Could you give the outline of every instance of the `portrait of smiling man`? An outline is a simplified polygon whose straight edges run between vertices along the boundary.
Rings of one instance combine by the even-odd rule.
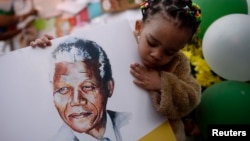
[[[73,37],[69,37],[61,43],[59,45],[52,53],[53,63],[52,75],[54,104],[61,118],[65,124],[63,124],[56,135],[50,140],[53,141],[122,141],[122,138],[119,129],[126,124],[127,124],[130,117],[130,113],[107,110],[106,107],[108,100],[113,94],[114,88],[114,80],[112,76],[112,71],[110,62],[104,50],[94,41]]]

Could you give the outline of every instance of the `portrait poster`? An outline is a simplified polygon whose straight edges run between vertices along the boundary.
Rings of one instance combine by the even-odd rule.
[[[175,141],[173,132],[166,118],[158,114],[153,108],[147,92],[141,89],[134,84],[132,75],[130,73],[130,64],[137,62],[140,63],[136,41],[128,21],[124,20],[110,24],[102,25],[90,29],[80,30],[71,35],[69,35],[52,40],[52,46],[45,49],[28,47],[20,49],[4,54],[0,55],[0,110],[1,114],[0,119],[0,141],[49,141],[58,134],[58,130],[62,130],[62,124],[72,126],[67,123],[67,116],[64,120],[65,113],[61,114],[56,102],[63,102],[63,100],[54,96],[58,93],[63,95],[69,91],[74,91],[74,89],[64,87],[56,90],[53,88],[58,85],[53,83],[58,80],[55,79],[56,69],[52,67],[51,59],[57,47],[64,43],[68,43],[72,39],[76,39],[92,41],[105,51],[111,65],[113,80],[113,87],[112,96],[108,97],[106,108],[108,110],[116,111],[124,113],[129,113],[125,124],[120,129],[121,139],[114,139],[118,141],[150,141],[154,140],[161,141]],[[76,88],[76,93],[80,91],[99,89],[99,87],[94,85],[84,85],[84,90]],[[87,112],[81,115],[70,115],[70,117],[85,117],[92,118],[92,112]],[[69,141],[68,133],[64,130],[60,139],[52,140]],[[77,131],[75,130],[70,132],[76,135],[73,140],[84,140],[86,138],[77,139]],[[90,54],[84,52],[79,54],[86,54],[85,58],[92,58]],[[62,80],[67,80],[67,74],[64,74]],[[86,141],[93,141],[89,137]],[[80,98],[75,96],[81,100],[85,98]],[[67,110],[61,110],[62,113]],[[120,122],[126,121],[121,119]],[[82,67],[74,67],[78,69]],[[77,76],[75,79],[81,78]],[[80,133],[86,134],[84,131]]]

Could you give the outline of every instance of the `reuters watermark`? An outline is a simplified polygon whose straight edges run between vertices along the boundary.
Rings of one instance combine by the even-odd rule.
[[[218,140],[227,139],[237,139],[239,141],[250,141],[250,123],[249,125],[245,125],[237,124],[238,125],[232,124],[227,124],[223,125],[219,124],[221,125],[208,125],[207,136],[208,134],[208,141]]]

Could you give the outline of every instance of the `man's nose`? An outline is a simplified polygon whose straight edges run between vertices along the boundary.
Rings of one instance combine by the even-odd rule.
[[[71,101],[71,105],[79,105],[86,104],[87,101],[83,94],[82,95],[81,91],[77,90],[74,90],[74,93]]]

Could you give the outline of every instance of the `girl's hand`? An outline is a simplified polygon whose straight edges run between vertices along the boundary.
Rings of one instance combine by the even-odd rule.
[[[140,87],[146,90],[160,91],[161,87],[161,80],[159,72],[155,70],[149,69],[137,63],[130,65],[130,72],[135,78],[133,82]]]
[[[47,47],[52,45],[50,40],[54,39],[54,37],[52,35],[46,34],[41,38],[34,40],[36,41],[31,41],[30,44],[31,47],[38,47],[36,46],[43,48]]]

